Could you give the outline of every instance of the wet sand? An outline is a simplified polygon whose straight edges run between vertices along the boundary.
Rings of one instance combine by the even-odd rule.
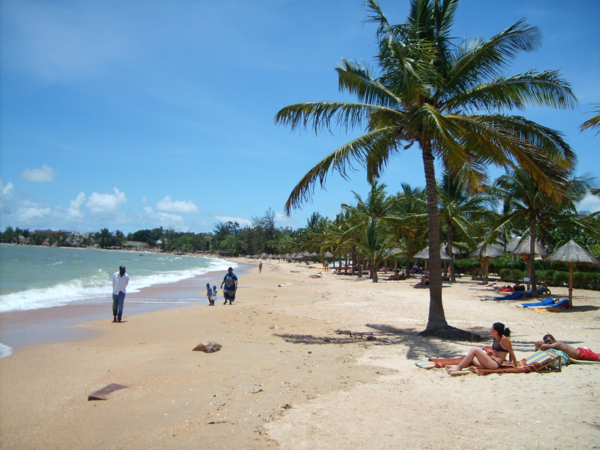
[[[473,344],[422,338],[417,333],[427,325],[428,290],[411,288],[410,281],[372,283],[368,280],[336,275],[303,265],[265,262],[261,276],[256,268],[240,277],[238,299],[234,305],[190,306],[128,316],[125,323],[115,325],[104,319],[81,325],[95,337],[83,340],[24,347],[0,361],[0,448],[246,448],[253,449],[460,448],[593,448],[600,445],[600,366],[568,366],[560,373],[450,377],[442,370],[418,370],[413,362],[432,356],[454,357],[465,353]],[[444,307],[450,325],[485,334],[493,321],[502,321],[512,329],[514,350],[521,359],[533,352],[533,342],[548,332],[573,345],[600,350],[600,301],[597,292],[575,290],[575,310],[564,313],[539,313],[514,307],[517,302],[480,301],[492,293],[470,290],[476,283],[465,278],[444,290]],[[113,382],[130,387],[110,394],[107,401],[87,401],[88,394]],[[207,354],[191,350],[202,341],[215,341],[224,346],[218,353]],[[361,339],[360,332],[372,332],[377,340]],[[552,293],[563,297],[567,288],[557,288]],[[339,330],[353,331],[354,335],[338,334]]]

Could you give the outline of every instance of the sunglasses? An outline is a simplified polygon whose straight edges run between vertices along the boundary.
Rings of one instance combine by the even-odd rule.
[[[550,344],[552,343],[552,339],[548,339],[543,342],[546,344]]]

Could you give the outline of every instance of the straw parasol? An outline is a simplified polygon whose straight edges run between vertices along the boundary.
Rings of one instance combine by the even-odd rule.
[[[414,258],[421,259],[429,259],[429,246],[427,247],[416,254],[415,253]],[[441,248],[440,251],[440,255],[442,260],[451,260],[452,258],[445,253]]]
[[[530,237],[528,236],[521,239],[519,243],[516,247],[510,254],[516,255],[529,254],[530,248]],[[535,243],[535,254],[544,257],[549,255],[537,240]]]
[[[555,250],[546,260],[549,261],[562,262],[569,263],[569,303],[570,307],[573,307],[572,299],[573,281],[573,264],[587,264],[600,265],[600,261],[599,261],[585,249],[580,246],[572,239],[568,243]]]
[[[503,250],[499,247],[493,244],[485,244],[485,242],[481,242],[478,246],[476,250],[470,255],[473,257],[479,257],[483,259],[484,279],[486,283],[488,282],[489,264],[489,258],[504,256]]]
[[[522,237],[520,236],[515,236],[517,237],[513,237],[506,245],[506,251],[510,253],[511,253],[515,250],[519,243]]]

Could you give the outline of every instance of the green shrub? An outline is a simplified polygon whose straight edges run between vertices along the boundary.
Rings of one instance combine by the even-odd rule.
[[[526,268],[526,263],[522,261],[511,261],[506,263],[505,267],[511,269],[525,270]]]
[[[512,282],[514,282],[516,283],[517,281],[522,282],[524,277],[525,277],[526,272],[516,269],[512,269],[511,272],[511,276]]]
[[[569,265],[564,263],[552,262],[550,262],[550,269],[558,271],[564,271],[568,272],[569,270]]]
[[[512,280],[512,270],[507,268],[504,268],[499,271],[501,281],[506,282],[511,282]]]
[[[563,286],[568,283],[569,278],[569,274],[568,272],[560,271],[556,271],[553,276],[552,282],[552,286]]]

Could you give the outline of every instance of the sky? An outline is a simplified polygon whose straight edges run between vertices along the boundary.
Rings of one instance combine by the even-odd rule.
[[[302,227],[313,212],[333,218],[342,204],[355,202],[353,191],[363,196],[369,191],[365,170],[358,166],[348,182],[335,172],[328,176],[325,191],[317,187],[310,201],[286,217],[283,206],[295,185],[319,160],[364,131],[336,129],[315,136],[311,131],[298,132],[273,124],[276,113],[287,105],[310,101],[354,101],[349,95],[339,92],[335,66],[344,58],[362,61],[374,68],[376,25],[364,21],[368,13],[361,0],[128,0],[53,1],[3,0],[0,4],[0,226],[89,232],[105,228],[127,232],[163,226],[177,231],[210,232],[219,222],[236,221],[244,227],[271,208],[280,227]],[[600,102],[600,26],[600,0],[507,0],[499,2],[463,0],[453,28],[455,36],[489,38],[523,18],[540,29],[544,38],[540,51],[521,53],[507,75],[532,70],[558,69],[571,84],[580,106],[572,111],[531,108],[519,114],[562,132],[579,157],[576,173],[600,176],[599,139],[594,130],[580,133],[578,129]],[[402,183],[424,188],[423,165],[419,149],[414,147],[392,160],[382,179],[390,195],[399,191]],[[379,0],[390,23],[405,23],[409,0]],[[600,211],[600,198],[588,196],[579,206],[579,210]],[[503,173],[492,168],[492,177]]]

